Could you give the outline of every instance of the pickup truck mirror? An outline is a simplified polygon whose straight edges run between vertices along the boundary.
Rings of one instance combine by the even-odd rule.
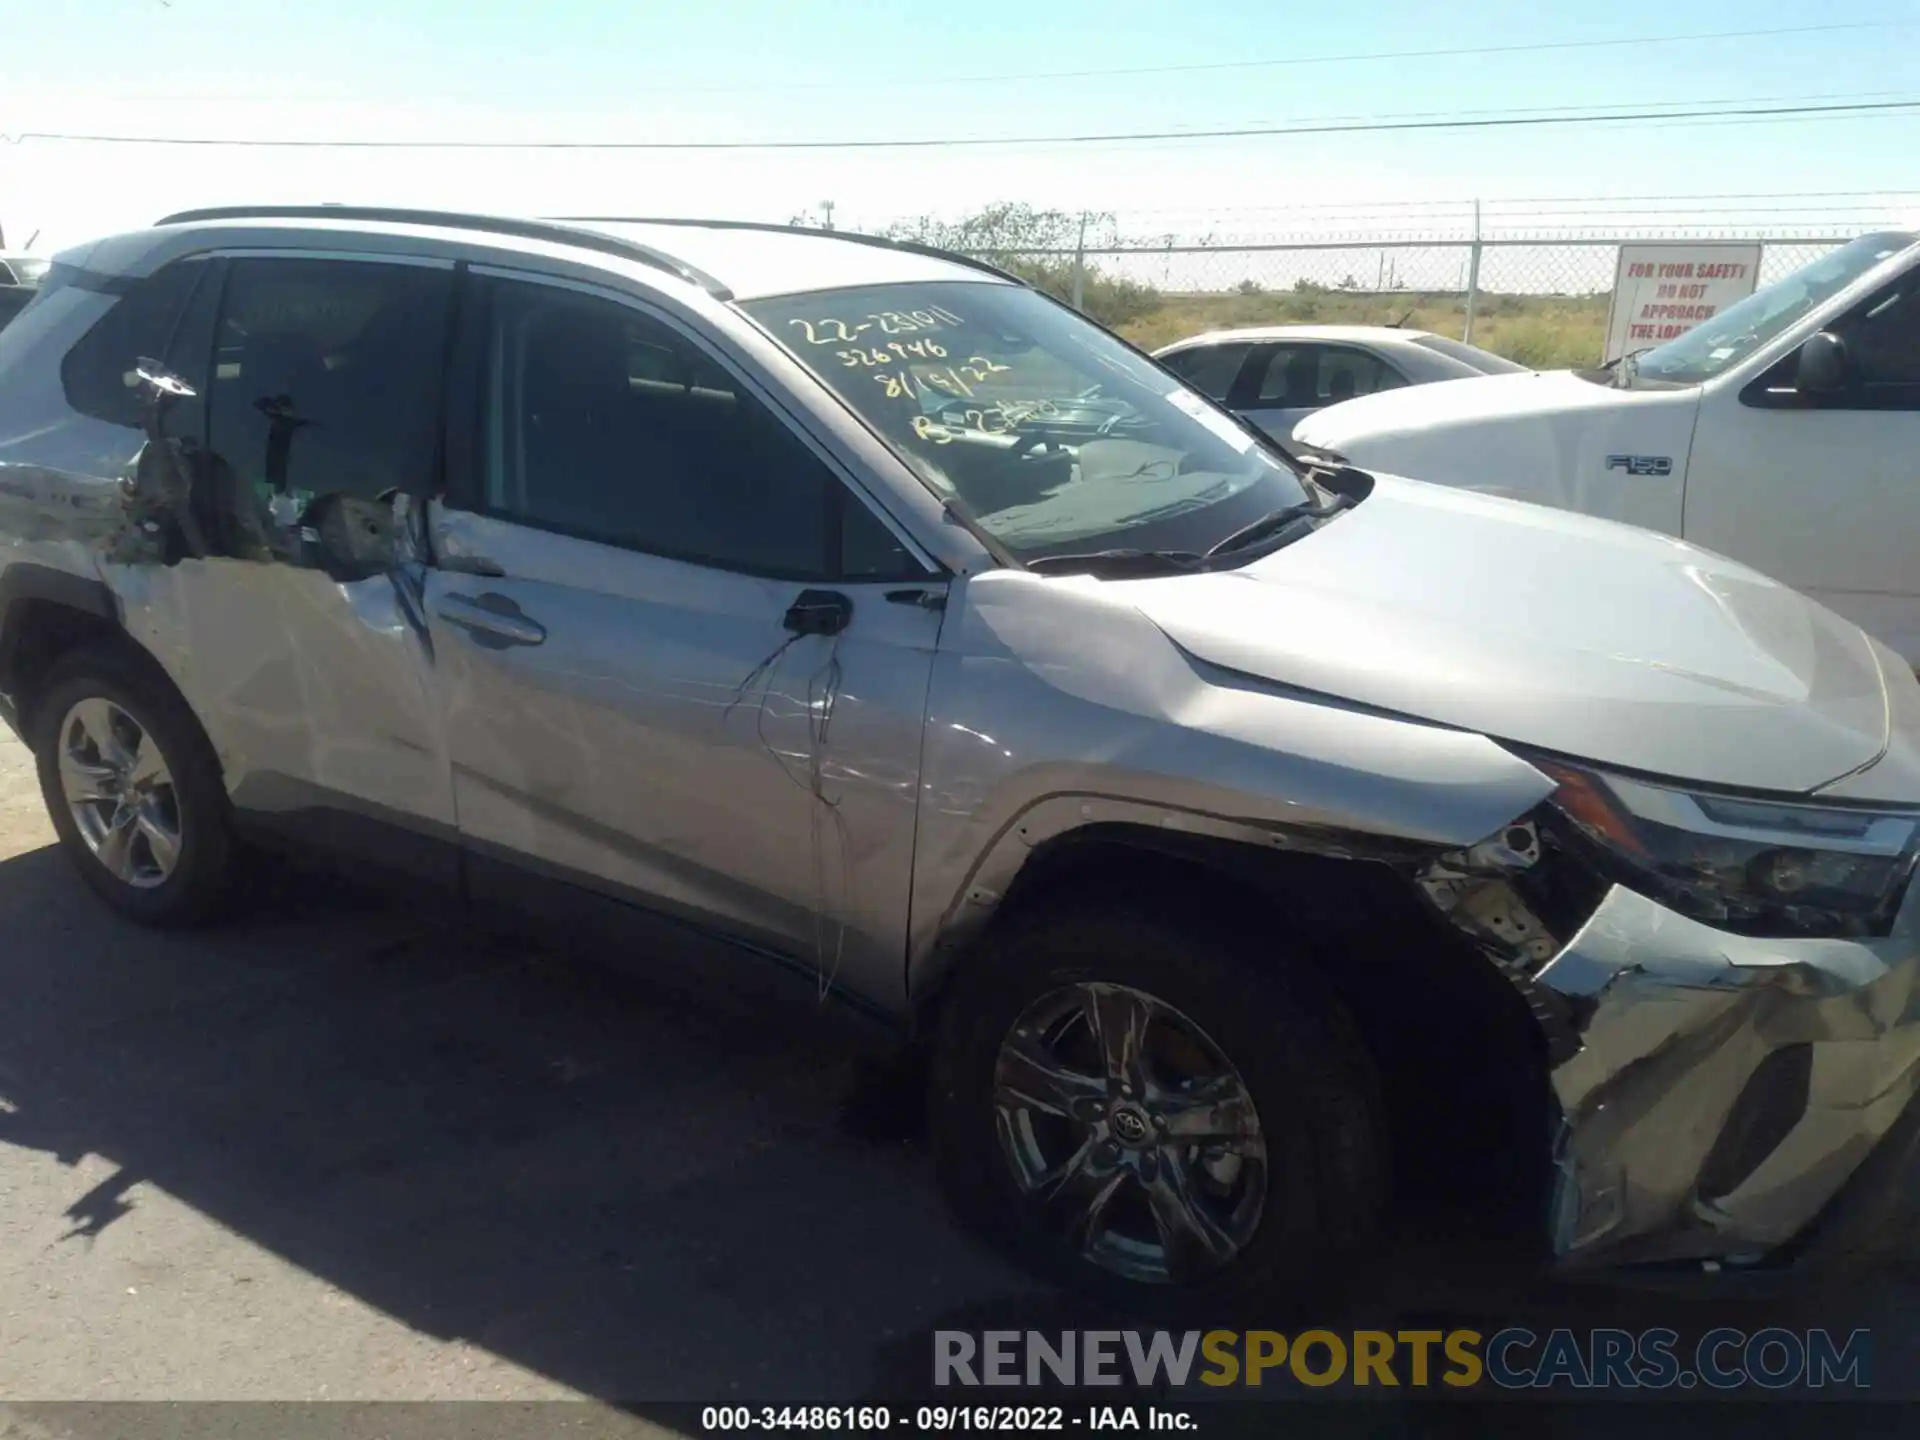
[[[1822,331],[1809,338],[1799,351],[1795,373],[1795,389],[1802,394],[1815,396],[1835,394],[1848,388],[1852,377],[1852,366],[1845,342],[1830,331]]]

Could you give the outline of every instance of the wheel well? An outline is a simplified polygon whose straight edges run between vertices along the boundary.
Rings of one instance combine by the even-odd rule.
[[[115,622],[92,611],[40,597],[16,599],[5,610],[4,631],[0,631],[0,691],[13,699],[22,732],[30,734],[34,721],[33,710],[46,678],[60,658],[83,646],[104,641],[117,641],[146,660],[151,658]]]
[[[1463,1219],[1492,1224],[1500,1233],[1539,1231],[1551,1173],[1552,1104],[1545,1039],[1521,995],[1469,941],[1430,909],[1409,880],[1386,864],[1259,849],[1245,844],[1116,825],[1087,827],[1042,846],[1021,870],[993,922],[974,943],[990,945],[997,924],[1033,905],[1127,901],[1227,919],[1252,957],[1273,954],[1285,936],[1288,959],[1311,965],[1347,1009],[1380,1074],[1392,1144],[1394,1210],[1409,1219]]]

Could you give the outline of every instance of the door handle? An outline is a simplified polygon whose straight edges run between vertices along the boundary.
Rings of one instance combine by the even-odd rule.
[[[546,628],[525,615],[511,598],[494,592],[486,592],[477,596],[455,593],[442,594],[435,599],[434,610],[441,618],[467,631],[476,642],[494,649],[510,645],[537,645],[545,641]]]

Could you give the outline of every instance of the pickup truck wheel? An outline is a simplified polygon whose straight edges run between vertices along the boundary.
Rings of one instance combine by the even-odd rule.
[[[1385,1143],[1376,1075],[1345,1014],[1310,974],[1289,969],[1264,942],[1258,960],[1223,929],[1109,905],[1057,909],[1015,922],[959,977],[942,1013],[933,1069],[933,1141],[942,1183],[957,1213],[1030,1269],[1106,1301],[1140,1309],[1179,1311],[1321,1291],[1375,1222],[1384,1189]]]
[[[34,703],[33,745],[42,792],[57,833],[82,878],[116,910],[140,923],[157,926],[185,926],[207,918],[223,896],[233,851],[225,793],[217,760],[195,717],[170,685],[118,645],[90,646],[58,662]]]

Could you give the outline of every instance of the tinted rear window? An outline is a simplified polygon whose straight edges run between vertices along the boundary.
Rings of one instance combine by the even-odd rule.
[[[1528,367],[1466,343],[1445,337],[1428,334],[1410,337],[1414,343],[1487,374],[1524,372]]]

